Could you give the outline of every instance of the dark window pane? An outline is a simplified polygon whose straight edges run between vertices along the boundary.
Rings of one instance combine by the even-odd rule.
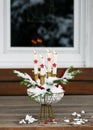
[[[14,47],[73,47],[74,45],[73,41],[74,35],[73,29],[74,27],[74,4],[74,0],[11,0],[11,46]]]

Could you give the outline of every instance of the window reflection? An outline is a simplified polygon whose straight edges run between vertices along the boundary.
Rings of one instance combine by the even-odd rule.
[[[74,16],[74,1],[72,0],[11,0],[11,46],[14,47],[72,47],[74,46],[73,41],[74,34],[73,30]]]

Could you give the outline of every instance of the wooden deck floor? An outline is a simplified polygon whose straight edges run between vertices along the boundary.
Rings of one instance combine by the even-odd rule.
[[[78,95],[69,96],[71,95],[66,96],[66,94],[63,99],[58,103],[54,105],[53,106],[54,111],[55,115],[55,119],[57,123],[56,124],[52,123],[45,124],[44,122],[37,122],[32,124],[28,124],[24,125],[25,124],[20,125],[19,122],[21,119],[25,118],[26,114],[32,115],[33,117],[37,117],[39,112],[40,106],[40,104],[38,104],[32,101],[26,96],[0,96],[0,130],[51,130],[49,129],[58,130],[93,130],[93,96],[91,95]],[[74,112],[80,113],[83,109],[85,112],[85,113],[83,116],[82,114],[83,118],[88,119],[88,121],[86,124],[80,125],[74,125],[70,122],[71,123],[66,123],[65,124],[64,119],[68,119],[72,120],[72,118],[73,118],[71,114]]]

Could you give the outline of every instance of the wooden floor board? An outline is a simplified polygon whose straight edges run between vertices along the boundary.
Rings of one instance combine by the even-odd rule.
[[[65,95],[62,100],[58,103],[57,104],[53,104],[54,114],[55,112],[55,118],[57,122],[57,124],[51,124],[45,125],[44,123],[42,124],[36,123],[28,125],[19,125],[19,121],[24,118],[25,118],[26,114],[33,115],[31,116],[38,117],[40,108],[40,104],[36,103],[32,101],[26,96],[0,96],[0,130],[51,130],[49,129],[58,130],[93,130],[93,119],[91,118],[93,115],[93,96],[91,95],[72,95],[74,96],[69,95]],[[68,124],[64,122],[64,118],[68,118],[68,119],[72,118],[72,112],[82,113],[80,112],[83,110],[86,112],[85,115],[82,116],[90,121],[84,125],[76,126],[69,124]],[[62,121],[59,121],[60,120]]]

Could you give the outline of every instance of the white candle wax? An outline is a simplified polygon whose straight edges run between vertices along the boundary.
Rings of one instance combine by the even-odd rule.
[[[40,62],[41,60],[40,69],[40,75],[45,75],[46,71],[45,73],[45,61],[44,57],[40,55],[41,59]]]
[[[47,72],[51,72],[51,62],[48,62],[47,65]]]
[[[34,74],[38,74],[38,65],[37,52],[35,50],[33,55],[34,59]]]
[[[45,59],[41,54],[40,56],[40,60],[41,64],[44,64],[45,66]]]
[[[56,51],[54,51],[53,54],[53,74],[57,74],[57,57],[58,55]]]
[[[55,76],[57,73],[57,66],[54,62],[53,67],[53,72],[52,72]]]
[[[51,72],[51,52],[48,48],[47,51],[47,72]]]
[[[34,74],[38,74],[38,64],[34,64]]]
[[[38,59],[37,58],[37,53],[38,52],[34,51],[34,55],[32,56],[34,56],[34,60]]]
[[[57,65],[57,56],[58,56],[57,52],[54,51],[53,54],[53,63],[56,63]]]
[[[48,48],[47,51],[47,58],[51,57],[51,52]]]

